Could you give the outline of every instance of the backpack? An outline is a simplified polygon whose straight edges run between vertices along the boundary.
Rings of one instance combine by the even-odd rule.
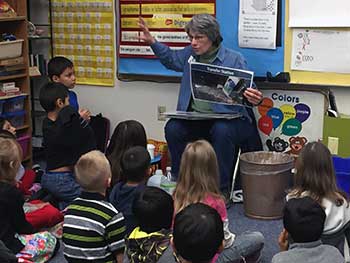
[[[100,113],[95,116],[91,116],[90,125],[95,135],[96,145],[98,150],[104,153],[105,153],[110,136],[110,120],[104,117],[103,117],[101,113]]]

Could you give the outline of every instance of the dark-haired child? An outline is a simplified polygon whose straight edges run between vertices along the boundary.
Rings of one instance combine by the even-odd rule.
[[[223,224],[219,213],[213,208],[202,203],[195,203],[186,207],[177,214],[175,218],[174,224],[172,245],[178,262],[189,263],[201,262],[202,263],[208,263],[212,261],[216,254],[221,252],[224,248],[224,237]]]
[[[45,150],[47,165],[47,172],[42,176],[41,185],[60,201],[59,208],[63,209],[72,201],[79,196],[81,190],[79,184],[76,183],[73,172],[73,167],[81,155],[96,148],[95,138],[91,128],[86,122],[82,122],[82,120],[78,113],[69,104],[68,92],[66,87],[62,83],[50,82],[45,85],[40,91],[40,103],[47,113],[47,117],[43,121],[43,143]]]
[[[123,155],[126,150],[134,146],[143,146],[146,150],[147,144],[147,139],[145,130],[142,124],[135,120],[127,120],[119,123],[115,128],[111,137],[108,147],[106,151],[106,155],[111,165],[112,173],[112,178],[111,185],[112,187],[116,184],[120,182],[125,182],[126,180],[121,168],[121,160]]]
[[[132,210],[138,222],[138,225],[126,239],[126,248],[123,263],[135,262],[170,263],[175,262],[173,255],[173,251],[170,245],[172,220],[174,209],[172,197],[164,191],[155,187],[145,187],[143,191],[134,199],[132,206]]]
[[[335,173],[331,154],[328,148],[320,142],[310,142],[304,146],[297,159],[295,167],[296,169],[296,173],[294,177],[294,185],[292,190],[287,196],[288,199],[309,196],[323,207],[326,214],[326,218],[323,230],[323,235],[327,235],[329,237],[323,240],[325,243],[337,246],[342,254],[344,251],[344,246],[345,238],[349,238],[350,234],[344,231],[350,223],[350,208],[349,201],[345,193],[340,190],[337,186]]]
[[[326,215],[323,208],[315,201],[311,197],[292,198],[285,204],[283,220],[284,228],[279,237],[279,244],[282,252],[275,255],[272,260],[272,263],[293,263],[297,262],[314,263],[344,263],[345,261],[338,249],[329,245],[323,245],[320,239],[323,231],[324,224],[326,219]],[[289,244],[289,239],[292,242]]]
[[[86,120],[90,120],[90,114],[89,110],[85,109],[79,109],[78,99],[76,93],[71,90],[75,87],[76,81],[73,62],[67,58],[62,56],[56,56],[51,59],[48,63],[48,73],[49,77],[52,82],[61,83],[68,88],[69,101],[71,106],[77,111],[78,111],[81,117]]]
[[[145,188],[145,183],[150,173],[150,156],[148,152],[144,147],[140,146],[132,147],[125,152],[121,160],[122,171],[126,178],[126,182],[121,182],[115,185],[112,190],[109,197],[110,202],[112,203],[117,210],[122,212],[124,216],[126,223],[126,234],[129,235],[133,229],[137,226],[137,221],[132,211],[132,203],[136,195]]]

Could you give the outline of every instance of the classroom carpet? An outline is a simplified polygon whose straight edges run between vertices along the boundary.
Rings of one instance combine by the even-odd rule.
[[[265,245],[263,249],[261,263],[270,263],[273,256],[280,251],[277,242],[279,233],[281,232],[283,225],[281,220],[260,220],[248,218],[244,214],[243,203],[234,203],[228,210],[228,216],[230,224],[230,230],[236,234],[240,234],[246,231],[258,231],[262,232],[265,238]],[[63,255],[63,244],[62,244],[56,256],[49,261],[51,263],[59,263],[66,262]]]

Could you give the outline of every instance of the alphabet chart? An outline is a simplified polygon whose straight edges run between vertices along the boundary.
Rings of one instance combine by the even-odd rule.
[[[291,154],[296,157],[306,143],[322,139],[323,133],[323,126],[325,107],[325,99],[324,94],[317,92],[289,90],[281,90],[276,89],[272,90],[262,90],[264,98],[262,104],[255,108],[255,115],[260,136],[265,150],[280,152],[286,152]]]
[[[113,0],[53,0],[52,3],[53,11],[52,11],[54,50],[54,55],[64,56],[73,61],[78,84],[84,84],[108,86],[114,86],[115,66],[115,61],[114,57],[115,51],[114,22]]]

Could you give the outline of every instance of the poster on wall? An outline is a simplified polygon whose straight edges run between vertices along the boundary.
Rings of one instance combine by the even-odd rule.
[[[350,73],[350,55],[349,51],[350,43],[350,31],[346,30],[320,29],[293,29],[292,51],[291,60],[291,69],[296,70],[341,73]]]
[[[277,20],[277,10],[278,6],[277,0],[240,0],[238,39],[240,47],[249,48],[276,49]]]
[[[52,17],[53,39],[53,52],[55,56],[64,56],[73,61],[78,84],[109,86],[114,86],[115,74],[115,48],[114,25],[114,0],[99,0],[89,1],[77,0],[73,1],[59,0],[52,0]]]
[[[272,90],[262,90],[263,94],[263,103],[254,109],[258,129],[262,142],[264,150],[268,151],[283,152],[289,153],[295,157],[299,154],[304,145],[308,142],[322,140],[323,132],[323,125],[325,110],[325,95],[319,92],[288,90]]]
[[[119,40],[120,38],[119,57],[126,58],[130,57],[149,58],[155,57],[150,47],[144,43],[139,39],[141,33],[138,24],[139,17],[142,16],[150,29],[151,34],[155,37],[157,41],[167,44],[172,49],[180,49],[186,46],[190,43],[184,28],[194,14],[207,13],[215,16],[215,0],[204,0],[200,1],[194,0],[181,0],[175,1],[153,0],[119,0],[120,25]]]

